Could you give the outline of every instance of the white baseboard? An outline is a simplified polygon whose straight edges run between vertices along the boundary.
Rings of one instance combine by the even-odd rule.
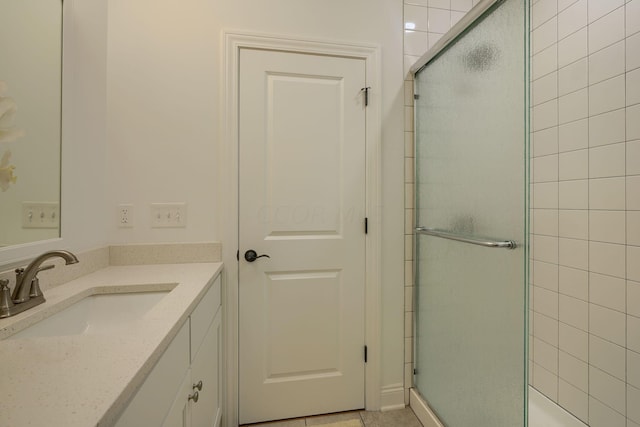
[[[401,409],[405,407],[404,398],[404,388],[402,384],[387,386],[382,388],[381,393],[380,404],[380,411],[386,411],[398,409]]]
[[[424,427],[444,427],[437,417],[422,398],[419,395],[413,388],[410,391],[410,406],[413,411],[416,415]]]

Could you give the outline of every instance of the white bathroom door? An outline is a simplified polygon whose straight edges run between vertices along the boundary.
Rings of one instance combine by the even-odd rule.
[[[240,424],[364,408],[365,189],[365,108],[362,88],[366,86],[365,61],[349,58],[241,48],[239,84],[239,406]],[[252,261],[251,249],[260,257]]]

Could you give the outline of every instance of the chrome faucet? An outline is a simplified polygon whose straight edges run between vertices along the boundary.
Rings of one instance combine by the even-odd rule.
[[[53,250],[42,254],[29,263],[27,267],[16,269],[16,285],[12,297],[8,296],[8,284],[2,283],[2,288],[0,294],[0,318],[14,315],[35,306],[45,302],[44,296],[41,292],[37,275],[40,271],[54,268],[54,265],[41,266],[45,260],[55,257],[59,257],[65,260],[66,265],[78,263],[78,259],[73,253],[63,250]]]

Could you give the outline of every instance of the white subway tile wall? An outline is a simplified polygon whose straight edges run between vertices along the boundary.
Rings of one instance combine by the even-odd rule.
[[[627,427],[640,426],[640,0],[533,0],[531,18],[532,30],[532,171],[531,228],[533,247],[531,253],[532,319],[531,384],[590,426]]]

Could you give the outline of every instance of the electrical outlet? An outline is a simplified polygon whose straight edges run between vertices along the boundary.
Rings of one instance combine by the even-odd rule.
[[[155,203],[151,204],[150,212],[151,214],[151,224],[152,228],[179,228],[186,227],[187,221],[187,205],[183,202],[178,203]]]
[[[52,229],[59,228],[60,222],[59,204],[56,202],[22,202],[22,228],[50,228]]]
[[[132,228],[133,226],[134,215],[133,204],[119,204],[117,211],[117,217],[118,227],[123,228]]]

